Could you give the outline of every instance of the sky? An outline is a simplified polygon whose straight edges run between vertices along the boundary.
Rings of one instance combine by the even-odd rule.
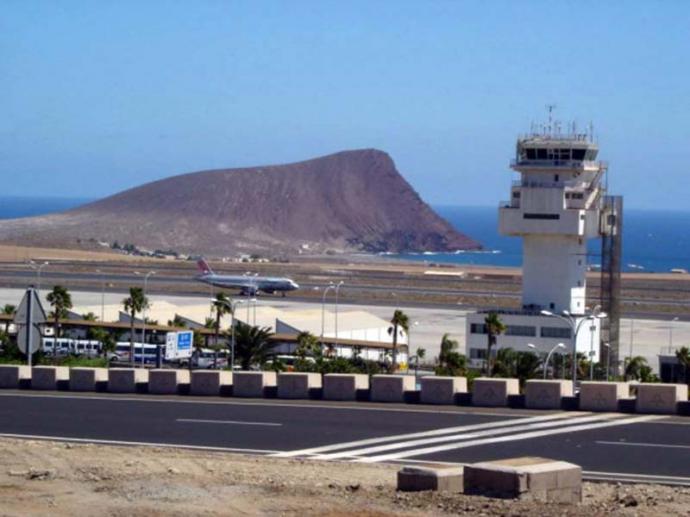
[[[556,104],[556,117],[583,127],[592,122],[602,158],[610,163],[610,191],[624,195],[627,207],[683,210],[688,206],[690,163],[690,2],[680,1],[383,1],[332,0],[292,1],[132,1],[2,0],[0,15],[0,173],[3,195],[96,198],[167,176],[199,170],[291,162],[349,149],[376,148],[389,152],[398,169],[427,202],[438,205],[496,205],[509,194],[509,161],[513,157],[516,137],[546,118],[546,104]]]

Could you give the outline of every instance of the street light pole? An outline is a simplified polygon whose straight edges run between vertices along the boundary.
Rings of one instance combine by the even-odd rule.
[[[29,266],[36,270],[37,274],[37,292],[40,298],[41,280],[41,273],[43,268],[49,265],[49,261],[45,261],[41,264],[36,264],[33,260],[29,260]]]
[[[556,349],[561,348],[565,348],[565,344],[561,343],[556,344],[547,355],[544,365],[544,380],[548,379],[547,378],[547,374],[549,361]]]
[[[146,312],[147,308],[146,299],[147,283],[150,276],[155,274],[155,271],[150,270],[144,277],[144,285],[143,294],[144,304],[142,314],[143,323],[142,326],[142,333],[141,356],[141,364],[143,368],[145,365],[145,354],[146,350],[145,346],[146,334]]]
[[[326,296],[329,290],[335,289],[333,282],[330,282],[328,286],[324,290],[322,298],[322,307],[321,330],[321,337],[320,335],[323,347],[323,341],[325,330],[325,304]]]
[[[675,317],[670,321],[669,328],[669,354],[673,354],[673,326],[674,322],[678,321],[679,317]]]
[[[244,300],[221,300],[224,305],[230,308],[231,322],[231,371],[234,372],[235,360],[235,309],[238,304],[244,303]],[[222,302],[220,301],[212,298],[212,302],[216,303]],[[249,325],[249,322],[246,323]]]
[[[606,382],[609,382],[610,368],[610,344],[608,343],[604,343],[604,347],[608,348],[607,349],[607,359],[606,378]]]
[[[340,287],[344,284],[344,281],[340,281],[335,287],[335,335],[334,340],[336,347],[338,342],[338,310],[339,306],[338,305],[339,291]]]

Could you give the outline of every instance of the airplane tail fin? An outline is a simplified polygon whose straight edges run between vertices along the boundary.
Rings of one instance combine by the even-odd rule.
[[[204,258],[202,258],[197,261],[197,266],[201,273],[205,275],[207,274],[211,274],[214,272]]]

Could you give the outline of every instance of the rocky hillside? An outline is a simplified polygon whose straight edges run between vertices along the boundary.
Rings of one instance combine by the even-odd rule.
[[[294,253],[301,249],[316,251],[435,251],[478,248],[479,244],[455,230],[426,204],[397,171],[393,162],[386,153],[376,150],[355,150],[285,165],[206,171],[181,175],[146,184],[60,214],[5,221],[0,221],[0,242],[65,247],[76,246],[78,241],[128,242],[147,249],[171,249],[181,252],[221,256],[239,252]]]

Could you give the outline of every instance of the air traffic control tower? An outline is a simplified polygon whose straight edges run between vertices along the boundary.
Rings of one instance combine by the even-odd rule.
[[[571,353],[576,336],[576,350],[598,362],[603,348],[605,354],[613,348],[611,329],[609,318],[592,318],[593,314],[610,314],[615,319],[617,330],[620,247],[620,219],[623,205],[607,196],[604,182],[608,164],[597,160],[598,148],[590,132],[578,133],[574,126],[566,133],[561,132],[559,124],[550,121],[539,130],[518,138],[515,157],[510,166],[520,177],[511,184],[510,201],[501,202],[499,209],[499,230],[502,235],[523,237],[522,305],[520,310],[496,310],[508,330],[497,339],[497,348],[510,347],[515,350],[547,353],[561,342],[562,353]],[[592,239],[602,239],[602,288],[602,299],[586,302],[585,296],[588,267],[588,241]],[[488,311],[467,315],[467,350],[474,367],[484,362],[487,338],[484,319]],[[605,275],[617,270],[618,274],[613,280]],[[615,242],[610,237],[616,231]],[[615,353],[610,358],[615,365]],[[618,244],[616,250],[610,243]]]

